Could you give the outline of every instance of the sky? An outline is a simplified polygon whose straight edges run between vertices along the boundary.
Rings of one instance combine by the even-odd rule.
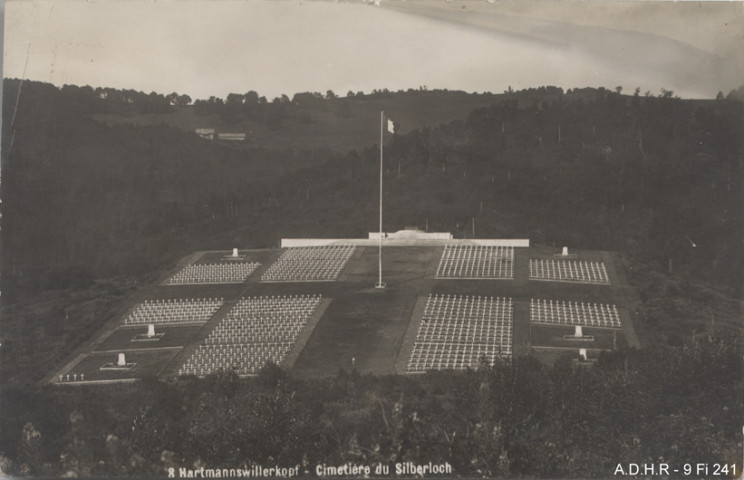
[[[3,77],[45,81],[58,85],[71,84],[185,94],[195,99],[253,90],[268,98],[300,92],[333,90],[337,94],[377,89],[442,88],[475,92],[492,92],[550,85],[571,88],[590,86],[623,87],[627,93],[638,87],[657,95],[663,87],[684,98],[713,98],[719,90],[726,93],[744,83],[744,2],[608,2],[461,0],[381,0],[379,6],[364,1],[232,0],[57,0],[6,0]]]

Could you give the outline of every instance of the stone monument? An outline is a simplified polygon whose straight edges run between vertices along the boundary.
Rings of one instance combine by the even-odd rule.
[[[118,354],[116,363],[110,362],[111,363],[106,363],[99,368],[102,371],[123,371],[130,370],[135,367],[136,363],[130,362],[128,363],[124,352]]]
[[[576,254],[569,254],[568,248],[567,246],[563,246],[562,248],[562,252],[559,254],[553,254],[553,258],[560,259],[575,259],[579,256]]]
[[[563,335],[564,340],[571,340],[590,341],[594,341],[594,337],[590,335],[584,335],[583,330],[581,325],[574,325],[574,331],[573,335]]]
[[[133,342],[148,342],[159,341],[166,333],[155,333],[155,324],[148,324],[146,333],[139,333],[134,336],[131,340]]]

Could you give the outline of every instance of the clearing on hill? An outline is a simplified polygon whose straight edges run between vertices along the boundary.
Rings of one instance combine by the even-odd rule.
[[[334,375],[342,368],[377,374],[417,374],[432,370],[476,368],[516,356],[533,355],[545,363],[569,355],[578,363],[591,363],[601,351],[640,346],[630,316],[638,301],[634,290],[623,284],[610,252],[582,251],[557,253],[551,248],[531,246],[528,240],[454,240],[450,234],[433,234],[408,230],[362,239],[288,239],[281,249],[198,252],[183,259],[165,278],[135,294],[96,335],[46,378],[47,382],[72,385],[137,381],[145,376],[175,377],[188,375],[203,376],[224,370],[243,375],[255,375],[269,362],[305,377]],[[384,288],[378,288],[380,257]]]

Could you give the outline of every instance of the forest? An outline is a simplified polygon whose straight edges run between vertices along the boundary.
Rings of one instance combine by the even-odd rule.
[[[682,464],[704,462],[741,466],[741,396],[739,347],[712,332],[711,336],[688,342],[684,347],[607,353],[591,368],[573,368],[569,360],[549,368],[528,357],[467,372],[432,372],[420,377],[391,376],[379,377],[341,370],[334,378],[307,380],[292,378],[277,367],[267,366],[257,378],[241,379],[229,374],[169,382],[146,378],[141,384],[60,389],[50,386],[4,390],[2,408],[15,414],[3,417],[0,467],[7,474],[52,476],[165,476],[168,468],[218,468],[223,465],[300,467],[305,476],[314,476],[315,464],[389,465],[397,462],[450,463],[456,476],[486,478],[609,478],[619,462]]]
[[[567,92],[552,87],[505,94],[499,102],[473,111],[466,120],[392,136],[386,143],[386,228],[393,230],[411,224],[466,237],[475,223],[475,236],[528,236],[536,243],[622,251],[639,260],[737,291],[741,288],[741,254],[742,102],[734,100],[694,101],[664,96],[625,95],[605,89]],[[234,148],[170,126],[105,125],[90,118],[110,98],[74,94],[81,89],[26,82],[19,97],[17,81],[6,81],[3,132],[3,213],[4,231],[3,290],[11,295],[18,288],[52,288],[58,275],[69,275],[79,280],[141,274],[171,262],[199,246],[208,249],[234,242],[247,247],[274,246],[281,236],[366,235],[377,201],[375,174],[378,152],[374,144],[340,154],[330,149]],[[396,93],[381,92],[343,100],[386,101]],[[446,103],[447,94],[430,92],[438,101]],[[397,95],[422,95],[415,91]]]
[[[119,301],[194,250],[275,247],[280,237],[360,237],[376,227],[379,148],[372,142],[344,152],[330,147],[235,146],[204,138],[165,122],[152,126],[97,121],[95,114],[172,115],[185,111],[259,124],[289,136],[296,125],[334,116],[353,123],[358,105],[389,110],[397,99],[437,102],[441,112],[462,99],[462,92],[424,91],[297,95],[269,102],[255,95],[196,101],[179,94],[163,95],[5,80],[3,95],[2,209],[0,375],[2,410],[15,413],[0,420],[0,468],[11,475],[161,475],[168,466],[217,466],[233,462],[311,466],[318,462],[448,461],[459,476],[605,477],[623,459],[676,462],[741,462],[742,406],[740,379],[743,217],[742,187],[744,107],[737,91],[713,100],[683,100],[669,92],[624,94],[618,89],[562,89],[548,87],[488,96],[463,119],[430,126],[410,112],[402,117],[412,124],[385,139],[385,229],[393,232],[409,224],[462,237],[528,237],[536,244],[619,251],[644,303],[642,331],[649,342],[641,350],[606,354],[594,368],[543,367],[529,358],[461,374],[446,372],[417,377],[375,377],[342,371],[332,379],[299,380],[271,367],[255,380],[222,376],[173,382],[151,379],[129,386],[60,390],[36,382],[98,328]]]

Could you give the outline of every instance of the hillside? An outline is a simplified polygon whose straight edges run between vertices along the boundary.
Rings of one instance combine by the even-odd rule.
[[[180,258],[196,250],[273,247],[281,237],[362,237],[377,227],[379,151],[372,140],[366,147],[341,153],[327,147],[304,149],[244,147],[207,140],[172,126],[107,125],[91,118],[94,114],[148,115],[177,110],[164,97],[109,91],[104,95],[90,88],[62,87],[26,81],[19,97],[18,82],[6,81],[4,111],[2,288],[7,317],[4,338],[20,342],[10,352],[29,349],[31,338],[19,332],[36,331],[35,338],[60,355],[85,339],[75,336],[86,325],[95,325],[116,297],[170,268]],[[707,322],[736,317],[729,304],[740,297],[742,261],[742,138],[742,103],[728,99],[702,102],[589,89],[566,92],[550,87],[505,94],[499,103],[473,110],[464,120],[385,137],[385,230],[397,230],[412,224],[431,231],[451,231],[456,237],[525,238],[550,246],[619,251],[625,258],[648,311],[649,335],[676,345]],[[361,112],[417,96],[460,99],[460,92],[414,92],[401,94],[386,92],[344,99]],[[255,110],[244,107],[234,115],[270,121],[276,111],[293,111],[292,103],[259,102]],[[225,116],[227,102],[206,102],[198,107]],[[312,95],[319,113],[327,101]],[[70,311],[79,311],[85,320],[68,319]],[[365,129],[354,121],[347,131]],[[298,144],[305,140],[287,138],[285,142]],[[379,135],[375,120],[372,136]]]
[[[151,127],[126,124],[108,125],[92,119],[96,115],[140,116],[159,115],[186,118],[186,113],[168,104],[166,96],[128,94],[123,102],[110,92],[26,82],[19,97],[18,82],[6,81],[3,132],[3,267],[4,295],[27,289],[31,292],[118,275],[141,275],[166,266],[193,250],[225,248],[225,244],[247,247],[274,246],[281,236],[363,236],[377,224],[378,108],[385,107],[402,126],[416,117],[391,105],[430,101],[432,105],[417,111],[418,123],[439,122],[446,109],[466,98],[480,99],[457,92],[383,92],[328,101],[312,94],[294,96],[297,102],[243,103],[239,110],[231,110],[230,101],[197,101],[193,107],[231,118],[253,118],[284,139],[272,147],[250,147],[205,140],[190,132],[161,123]],[[687,101],[670,96],[623,95],[603,89],[579,89],[567,92],[548,87],[501,95],[499,102],[472,111],[465,120],[386,135],[386,228],[397,229],[413,224],[462,236],[527,237],[538,243],[620,251],[651,267],[727,288],[728,295],[740,291],[742,216],[742,103],[733,100]],[[312,149],[305,145],[308,131],[300,132],[294,114],[301,109],[345,125],[345,132],[370,131],[367,143],[350,135],[336,144],[363,142],[360,148],[343,152],[333,151],[334,130],[312,139],[327,145]],[[345,120],[330,107],[343,100],[359,115]]]
[[[96,113],[92,117],[109,125],[129,124],[143,126],[154,126],[165,124],[190,132],[200,128],[214,129],[218,132],[246,133],[245,142],[236,142],[234,146],[249,148],[253,147],[272,148],[280,144],[283,148],[312,149],[327,147],[339,152],[362,149],[379,141],[380,110],[384,112],[397,123],[399,133],[403,134],[425,127],[434,127],[456,120],[464,120],[473,109],[503,101],[503,96],[488,94],[469,94],[462,92],[430,91],[417,90],[395,94],[384,93],[325,99],[309,94],[310,104],[304,101],[301,94],[291,102],[274,104],[283,111],[273,118],[270,114],[249,115],[233,117],[224,114],[201,111],[199,106],[190,105],[179,107],[168,113]]]
[[[27,82],[5,81],[3,111],[1,380],[3,406],[16,414],[1,419],[0,469],[13,475],[162,475],[167,467],[244,462],[251,465],[396,461],[449,461],[460,475],[607,477],[620,459],[654,462],[661,455],[670,462],[735,462],[741,451],[740,329],[744,231],[742,103],[733,99],[688,102],[666,91],[659,97],[598,89],[562,90],[548,87],[494,96],[470,96],[455,92],[384,92],[341,99],[317,99],[312,108],[288,98],[269,103],[251,95],[172,105],[166,96]],[[127,386],[71,389],[33,386],[94,334],[193,251],[275,247],[281,237],[364,237],[378,226],[379,110],[384,108],[401,128],[385,137],[385,231],[395,231],[412,224],[429,231],[450,231],[458,238],[529,238],[544,253],[560,249],[609,251],[624,279],[614,298],[627,305],[647,348],[609,353],[591,369],[573,369],[565,363],[547,366],[529,358],[461,374],[446,372],[412,378],[341,371],[333,375],[339,351],[348,357],[374,327],[362,325],[355,340],[335,351],[311,337],[305,365],[308,378],[292,378],[270,366],[255,379],[240,380],[226,374],[168,384],[151,377]],[[255,146],[205,140],[190,131],[201,118],[224,122],[215,128],[256,127]],[[330,311],[332,321],[343,322],[363,302],[361,290]],[[402,267],[417,263],[417,255],[400,254],[402,292],[420,295]],[[400,303],[366,302],[377,307],[410,309],[410,301],[399,296]],[[368,272],[374,251],[362,255]],[[255,290],[270,294],[274,289],[260,284]],[[348,105],[350,116],[334,108]],[[506,286],[502,294],[521,293]]]

